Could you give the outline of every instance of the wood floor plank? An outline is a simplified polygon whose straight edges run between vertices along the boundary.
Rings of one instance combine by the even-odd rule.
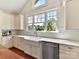
[[[21,56],[13,52],[6,48],[1,45],[0,46],[0,59],[26,59]]]

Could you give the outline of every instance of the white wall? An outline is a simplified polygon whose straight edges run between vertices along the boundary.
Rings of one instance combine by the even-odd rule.
[[[68,30],[79,29],[79,22],[78,24],[79,20],[79,0],[67,0],[66,7],[65,5],[66,9],[64,11],[64,9],[61,5],[61,8],[59,10],[59,18],[60,16],[59,20],[59,24],[58,25],[60,29],[67,29]],[[33,10],[32,0],[30,0],[23,9],[21,13],[24,13],[22,14],[29,16],[27,15],[31,15],[44,11],[55,8],[56,7],[60,7],[58,6],[62,4],[60,3],[64,0],[46,0],[47,4],[47,6],[42,8],[34,9]],[[66,13],[66,14],[65,15],[65,13]]]
[[[34,9],[33,8],[33,2],[34,1],[30,0],[29,1],[24,8],[21,13],[28,15],[30,15],[44,11],[55,8],[59,5],[59,2],[60,4],[59,0],[46,0],[46,2],[47,6],[42,8]]]
[[[67,2],[66,7],[66,17],[67,25],[67,29],[75,29],[79,30],[79,0],[70,0],[72,1]]]

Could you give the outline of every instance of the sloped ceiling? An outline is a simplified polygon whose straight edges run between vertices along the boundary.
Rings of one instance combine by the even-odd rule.
[[[0,0],[0,9],[1,9],[7,12],[16,13],[20,12],[24,6],[27,2],[29,0]]]

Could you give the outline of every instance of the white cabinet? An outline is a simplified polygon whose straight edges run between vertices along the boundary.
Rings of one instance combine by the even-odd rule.
[[[40,43],[35,41],[24,39],[23,38],[14,36],[13,38],[14,44],[13,42],[13,46],[23,51],[27,54],[32,56],[38,59],[40,59],[41,53],[41,48]]]
[[[20,15],[20,29],[23,30],[24,30],[24,15]]]
[[[0,27],[0,44],[2,44],[2,31]]]
[[[36,57],[36,58],[40,59],[41,55],[41,47],[39,46],[32,46],[32,56]]]
[[[16,15],[14,15],[12,19],[12,29],[18,29],[23,30],[24,28],[24,16],[20,14]]]
[[[32,56],[32,43],[31,45],[32,42],[28,40],[24,39],[23,41],[24,45],[25,49],[24,47],[24,51],[27,55],[28,54]]]
[[[79,59],[79,47],[77,47],[66,45],[60,45],[60,51],[59,56],[60,54],[60,59]]]
[[[13,36],[12,40],[13,38],[13,46],[19,49],[24,51],[24,47],[25,49],[23,42],[23,38],[18,37],[14,36]]]
[[[25,46],[24,51],[25,53],[32,56],[32,46],[28,44],[26,45],[25,43],[25,45],[24,48]]]
[[[11,29],[11,26],[12,22],[11,24],[12,20],[12,15],[6,14],[4,14],[3,19],[3,29]]]
[[[5,36],[7,37],[3,37],[2,40],[2,45],[7,48],[9,48],[13,47],[13,46],[12,42],[13,44],[12,40],[12,36]]]
[[[28,40],[24,40],[25,44],[24,42],[25,47],[24,52],[38,59],[40,59],[41,49],[40,43],[35,41]]]
[[[22,38],[18,37],[17,36],[18,40],[18,43],[17,41],[18,45],[17,48],[23,51],[24,51],[25,46],[24,46],[23,42],[24,38],[20,37]]]
[[[24,28],[24,16],[21,14],[16,14],[18,15],[14,14],[6,13],[2,11],[0,11],[0,28],[3,29],[19,29],[23,30]]]
[[[12,29],[19,29],[20,27],[20,19],[18,15],[14,15],[12,21]]]
[[[11,29],[12,27],[12,20],[13,14],[7,13],[0,10],[0,29]]]
[[[0,35],[0,44],[2,44],[2,37]]]
[[[2,19],[2,22],[3,20],[2,25],[2,29],[11,29],[12,25],[12,18],[13,14],[9,14],[9,13],[2,12],[2,17],[1,15]]]
[[[17,48],[18,46],[18,38],[14,36],[12,37],[13,41],[13,46]]]

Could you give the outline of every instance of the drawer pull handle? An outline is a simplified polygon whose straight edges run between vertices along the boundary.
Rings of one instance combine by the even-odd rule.
[[[74,49],[72,47],[68,47],[68,49]]]

